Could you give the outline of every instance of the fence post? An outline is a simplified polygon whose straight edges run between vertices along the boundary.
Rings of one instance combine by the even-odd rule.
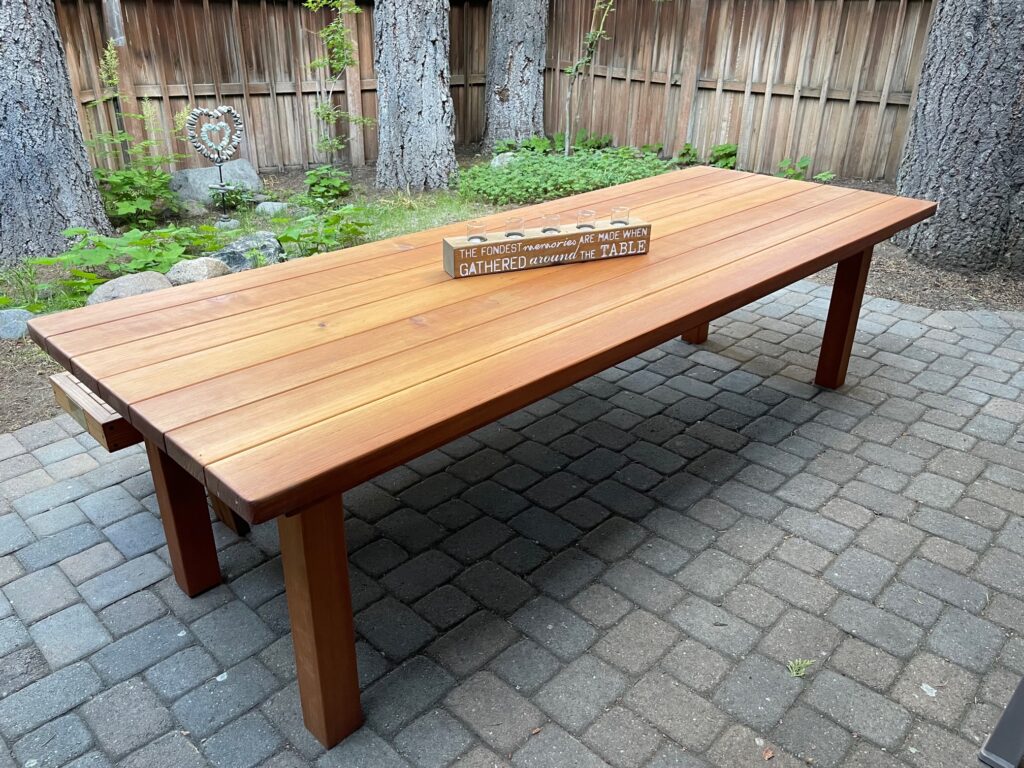
[[[677,147],[692,139],[690,134],[698,90],[701,64],[703,60],[703,46],[709,9],[707,0],[689,0],[683,44],[683,53],[680,65],[679,75],[680,89],[677,118],[674,134],[666,138],[664,150],[667,155],[673,155]],[[671,87],[671,75],[665,87]],[[670,74],[672,62],[669,62]]]

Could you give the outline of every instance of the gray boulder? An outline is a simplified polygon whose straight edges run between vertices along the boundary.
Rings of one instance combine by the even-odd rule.
[[[8,309],[4,310],[0,310],[0,339],[7,340],[13,340],[20,339],[26,336],[28,332],[27,322],[35,315],[31,312],[23,309]]]
[[[229,231],[239,229],[241,226],[241,222],[237,219],[230,219],[220,219],[214,223],[214,227],[219,230]]]
[[[200,257],[192,259],[184,259],[176,264],[167,272],[166,276],[172,285],[179,285],[201,281],[231,273],[231,270],[226,263],[218,259],[209,257]]]
[[[184,169],[172,173],[170,188],[183,200],[192,200],[205,204],[212,204],[210,185],[219,182],[217,167],[212,165],[199,168]],[[225,183],[245,187],[254,192],[262,191],[262,183],[255,169],[247,159],[237,159],[223,164],[223,174]]]
[[[125,275],[111,280],[98,286],[90,296],[87,303],[91,305],[113,300],[147,293],[171,287],[171,283],[165,275],[152,271]]]
[[[188,218],[197,218],[206,216],[209,210],[200,202],[192,200],[183,200],[181,206],[181,212],[183,217]]]
[[[223,262],[234,272],[250,269],[254,267],[281,261],[284,254],[284,248],[272,232],[259,231],[238,239],[221,249],[208,255]]]
[[[514,161],[516,157],[516,153],[512,152],[505,152],[494,156],[490,162],[490,166],[496,168],[501,168],[508,165]]]
[[[260,215],[269,217],[274,216],[278,216],[286,213],[289,207],[288,203],[267,201],[259,203],[255,208],[255,212]]]

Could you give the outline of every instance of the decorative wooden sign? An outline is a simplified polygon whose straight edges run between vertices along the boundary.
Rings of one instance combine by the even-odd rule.
[[[522,236],[507,235],[503,233],[487,233],[483,239],[466,237],[445,238],[443,242],[443,262],[446,273],[455,278],[460,278],[599,260],[624,256],[647,254],[650,248],[651,226],[645,222],[634,220],[627,224],[598,223],[591,229],[579,229],[574,225],[563,225],[558,233],[538,229],[525,229]]]

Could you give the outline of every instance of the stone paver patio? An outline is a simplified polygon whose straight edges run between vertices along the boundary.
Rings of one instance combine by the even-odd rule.
[[[848,385],[839,394],[810,385],[830,289],[804,282],[714,323],[708,345],[666,344],[377,479],[345,497],[367,727],[326,754],[302,728],[275,525],[259,526],[243,541],[216,524],[225,584],[195,600],[186,599],[171,580],[144,453],[134,448],[109,456],[65,416],[0,438],[0,766],[178,768],[457,766],[706,768],[765,765],[861,768],[970,766],[1024,668],[1024,314],[932,311],[876,299],[865,302]],[[814,661],[802,679],[787,673],[788,661]]]

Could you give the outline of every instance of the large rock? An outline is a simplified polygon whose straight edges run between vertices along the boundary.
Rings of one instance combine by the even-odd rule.
[[[516,152],[505,152],[494,156],[490,162],[490,166],[496,168],[501,168],[506,166],[513,162],[516,158]]]
[[[277,216],[285,214],[290,206],[286,203],[282,202],[265,201],[267,202],[260,202],[255,208],[256,213],[263,216]]]
[[[284,248],[272,232],[258,231],[237,240],[219,250],[208,255],[225,263],[234,272],[250,269],[254,267],[281,261],[284,254]]]
[[[165,275],[157,272],[149,271],[121,276],[98,286],[90,296],[87,303],[91,305],[113,300],[142,294],[171,287],[171,283]]]
[[[170,188],[183,200],[193,200],[207,205],[212,204],[210,185],[220,182],[216,166],[180,170],[172,173]],[[262,190],[262,183],[256,171],[248,160],[239,159],[227,162],[223,166],[224,183],[245,187],[254,192]]]
[[[4,310],[0,310],[0,339],[7,340],[13,340],[20,339],[26,336],[28,332],[27,322],[34,316],[32,312],[22,309],[8,309]]]
[[[172,285],[179,285],[201,281],[231,273],[230,267],[224,262],[218,259],[209,257],[199,257],[192,259],[183,259],[177,263],[167,272],[166,276]]]

